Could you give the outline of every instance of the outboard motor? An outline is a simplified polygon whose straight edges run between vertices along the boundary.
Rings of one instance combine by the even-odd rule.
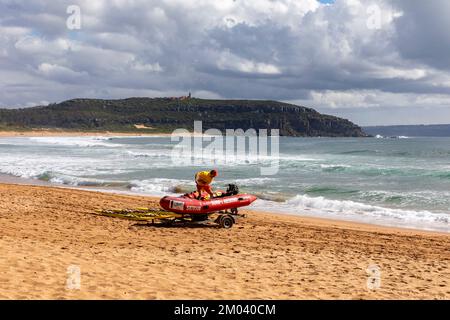
[[[237,185],[235,184],[228,184],[227,190],[226,191],[226,195],[228,196],[235,195],[239,194],[239,189]]]

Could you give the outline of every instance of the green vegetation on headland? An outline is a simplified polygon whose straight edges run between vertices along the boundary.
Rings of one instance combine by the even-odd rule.
[[[177,128],[185,128],[189,130],[193,130],[194,121],[202,121],[203,129],[215,128],[223,131],[227,129],[280,129],[280,135],[291,136],[361,137],[367,136],[360,127],[347,120],[333,116],[321,114],[313,109],[275,101],[251,100],[210,100],[182,97],[184,98],[132,98],[117,100],[87,99],[74,99],[46,106],[17,109],[0,109],[0,129],[6,130],[57,129],[72,131],[102,131],[152,133],[167,133]]]

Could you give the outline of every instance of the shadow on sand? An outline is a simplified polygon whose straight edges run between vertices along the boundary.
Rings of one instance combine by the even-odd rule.
[[[216,224],[208,223],[203,223],[181,222],[175,222],[173,223],[136,223],[130,226],[130,228],[135,227],[141,228],[143,227],[164,228],[211,228],[220,229],[220,226]]]

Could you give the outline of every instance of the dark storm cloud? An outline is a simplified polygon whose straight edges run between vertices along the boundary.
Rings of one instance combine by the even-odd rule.
[[[394,1],[394,4],[403,11],[403,16],[395,20],[396,32],[395,42],[402,57],[406,59],[410,59],[437,68],[450,69],[450,21],[449,17],[450,11],[450,1],[444,0],[423,1],[415,0]]]

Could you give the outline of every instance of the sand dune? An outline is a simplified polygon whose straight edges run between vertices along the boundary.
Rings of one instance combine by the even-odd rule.
[[[253,212],[228,231],[212,227],[154,227],[131,221],[92,215],[94,209],[157,206],[157,199],[49,187],[0,184],[0,299],[242,299],[377,299],[450,298],[450,235],[388,228]],[[70,266],[74,266],[81,271],[80,288],[67,288]],[[375,281],[371,281],[367,268],[373,264],[379,268]]]

